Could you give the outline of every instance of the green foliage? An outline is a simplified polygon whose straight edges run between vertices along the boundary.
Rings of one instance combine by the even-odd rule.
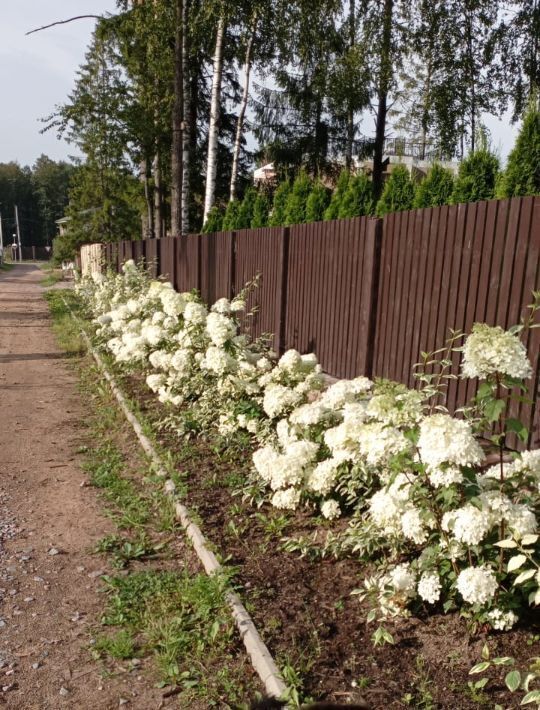
[[[453,204],[479,201],[492,199],[495,195],[495,188],[499,170],[499,159],[485,145],[470,154],[460,163],[458,175],[455,182],[451,200]]]
[[[540,194],[540,109],[532,101],[524,117],[522,126],[514,147],[509,155],[506,169],[503,175],[497,192],[499,197],[505,197],[524,196]]]
[[[210,211],[207,218],[202,230],[202,233],[212,233],[221,231],[224,219],[224,215],[221,209],[216,204]]]
[[[388,213],[401,211],[411,209],[413,205],[415,190],[408,171],[404,165],[397,165],[394,169],[384,185],[383,192],[376,208],[376,214],[380,217]]]
[[[312,181],[308,174],[302,170],[298,175],[294,182],[285,206],[285,225],[306,223],[306,211],[307,201],[311,191],[312,185]]]
[[[233,230],[237,228],[238,218],[241,203],[236,200],[228,203],[226,208],[221,227],[222,231],[229,231]]]
[[[269,226],[282,226],[285,222],[285,210],[291,189],[291,185],[287,180],[278,185],[274,195],[273,205],[269,220]]]
[[[239,208],[236,223],[236,229],[245,229],[250,228],[253,217],[254,207],[257,196],[257,190],[253,187],[249,187],[246,191]]]
[[[311,222],[323,220],[325,212],[328,206],[330,198],[330,191],[324,186],[320,180],[317,180],[314,184],[306,203],[306,222]]]
[[[340,202],[338,218],[349,218],[371,214],[373,211],[373,198],[372,183],[364,173],[359,174],[351,177],[348,183],[348,186]]]
[[[340,174],[334,191],[331,197],[330,203],[324,214],[324,219],[327,220],[338,219],[341,202],[347,190],[349,181],[351,176],[349,170],[343,169]]]
[[[253,206],[253,212],[251,224],[251,228],[259,228],[268,226],[270,207],[270,203],[267,194],[261,191],[258,193]]]
[[[451,171],[445,168],[436,162],[429,170],[425,179],[417,186],[414,201],[414,208],[426,208],[449,204],[451,199],[454,186],[454,179]]]

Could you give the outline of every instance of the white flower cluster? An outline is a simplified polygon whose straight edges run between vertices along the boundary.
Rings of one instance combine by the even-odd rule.
[[[518,337],[498,326],[493,327],[486,324],[474,324],[471,333],[467,338],[463,347],[463,357],[462,370],[463,376],[471,378],[486,378],[492,375],[499,374],[521,379],[529,378],[532,374],[532,368],[527,356],[526,349]]]

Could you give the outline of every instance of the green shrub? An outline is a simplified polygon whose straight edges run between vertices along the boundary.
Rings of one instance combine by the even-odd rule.
[[[285,206],[285,225],[306,223],[306,207],[308,198],[312,188],[312,181],[306,172],[301,170],[294,182]]]
[[[495,189],[499,171],[499,158],[492,153],[486,145],[468,155],[460,165],[451,200],[453,204],[479,201],[492,199],[495,195]]]
[[[363,172],[350,178],[347,189],[342,197],[339,208],[338,218],[349,218],[372,214],[373,210],[373,194],[372,183]]]
[[[251,227],[254,228],[264,227],[268,226],[270,207],[270,203],[267,195],[263,192],[258,192],[257,196],[254,203],[251,223]]]
[[[445,168],[439,164],[435,163],[429,170],[425,179],[417,185],[414,201],[414,208],[426,208],[449,204],[451,200],[454,187],[454,178],[450,170]]]
[[[320,221],[324,219],[324,215],[329,203],[330,197],[330,191],[324,186],[320,180],[317,180],[314,184],[306,204],[306,222]]]
[[[218,206],[214,205],[208,214],[207,219],[202,229],[202,233],[209,233],[218,232],[222,230],[222,226],[224,217],[222,210]]]
[[[277,188],[274,195],[272,210],[269,219],[269,226],[281,226],[285,224],[285,209],[288,198],[291,191],[291,186],[288,181],[283,181]]]
[[[243,199],[239,207],[236,223],[236,229],[245,229],[250,227],[252,222],[254,207],[257,196],[257,190],[253,187],[249,187],[246,191]]]
[[[232,201],[228,203],[223,219],[222,226],[222,231],[230,231],[236,229],[238,220],[238,215],[240,208],[240,201]]]
[[[397,165],[385,183],[383,192],[376,208],[376,214],[380,217],[388,213],[401,211],[411,209],[413,205],[415,190],[408,171],[404,165]]]
[[[343,169],[340,174],[334,191],[331,198],[330,203],[324,214],[324,219],[327,220],[337,219],[339,215],[340,206],[344,195],[348,187],[350,177],[350,173],[347,169]]]
[[[537,105],[532,102],[524,117],[522,126],[513,149],[509,154],[507,166],[498,186],[497,195],[501,197],[526,196],[540,194],[540,112]]]

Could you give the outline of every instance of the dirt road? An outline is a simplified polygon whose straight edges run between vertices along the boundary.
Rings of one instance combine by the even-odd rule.
[[[41,285],[43,274],[35,265],[21,265],[8,272],[0,272],[0,707],[47,710],[51,709],[152,708],[162,707],[161,694],[133,669],[125,669],[113,678],[101,678],[99,666],[90,658],[89,641],[103,606],[100,577],[104,561],[90,552],[98,539],[112,531],[94,489],[80,486],[84,481],[78,451],[85,435],[79,424],[84,419],[85,409],[76,389],[76,374],[55,343]]]

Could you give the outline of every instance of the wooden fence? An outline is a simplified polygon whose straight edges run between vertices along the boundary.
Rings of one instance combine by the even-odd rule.
[[[381,220],[365,217],[275,228],[267,228],[105,245],[105,260],[116,269],[128,258],[147,260],[156,275],[166,276],[179,291],[198,289],[206,302],[238,294],[246,282],[260,274],[259,287],[250,292],[249,304],[256,312],[246,325],[253,336],[272,332],[277,352],[293,347],[302,352],[316,352],[326,372],[339,378],[363,374],[389,378],[413,385],[412,370],[422,351],[431,351],[443,345],[450,328],[468,331],[475,321],[508,327],[518,322],[532,299],[531,292],[540,289],[540,196],[448,206],[390,214]],[[534,405],[521,404],[521,413],[529,422],[533,447],[540,447],[540,328],[527,334],[528,351],[536,373],[529,393]],[[451,383],[447,399],[451,409],[462,404],[471,393],[474,384],[463,380]]]

